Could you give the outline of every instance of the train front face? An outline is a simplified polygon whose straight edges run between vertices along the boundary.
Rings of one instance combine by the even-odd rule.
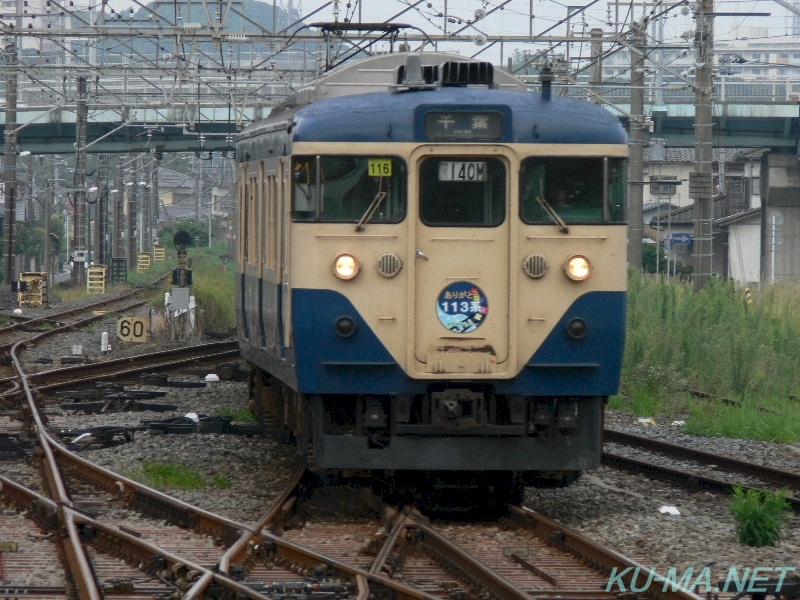
[[[591,469],[599,466],[603,402],[618,389],[625,328],[626,250],[626,137],[613,116],[586,102],[542,102],[532,95],[491,90],[440,90],[378,97],[356,104],[350,98],[297,122],[292,160],[291,305],[298,391],[310,398],[314,416],[314,457],[319,467],[344,469],[479,470],[549,472]],[[345,141],[332,134],[350,120],[364,138],[373,130],[386,141]],[[331,139],[314,139],[317,130]]]

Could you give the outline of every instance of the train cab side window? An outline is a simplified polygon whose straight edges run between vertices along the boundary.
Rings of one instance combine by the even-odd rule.
[[[544,158],[536,157],[523,160],[520,175],[520,217],[525,223],[534,224],[553,223],[552,219],[545,210],[544,203],[552,207],[566,224],[625,222],[626,196],[626,180],[625,159],[608,158],[554,157]]]
[[[377,207],[369,220],[370,223],[398,223],[405,218],[407,199],[406,187],[407,171],[405,163],[400,158],[385,156],[295,156],[292,162],[292,217],[294,221],[309,222],[357,223],[376,201]]]
[[[497,158],[471,157],[437,157],[424,160],[420,167],[420,217],[423,223],[430,226],[491,227],[500,225],[505,219],[506,205],[507,171],[503,162]]]

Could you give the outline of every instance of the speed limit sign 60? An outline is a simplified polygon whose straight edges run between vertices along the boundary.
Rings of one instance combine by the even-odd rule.
[[[117,323],[117,336],[121,341],[140,342],[146,342],[148,339],[148,319],[141,317],[121,317]]]

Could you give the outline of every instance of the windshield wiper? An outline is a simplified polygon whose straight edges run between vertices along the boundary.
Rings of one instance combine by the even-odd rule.
[[[569,229],[560,216],[547,201],[543,196],[537,195],[536,200],[554,223],[558,225],[561,232],[565,234],[569,234]]]
[[[359,220],[355,228],[356,233],[357,232],[363,231],[367,222],[371,219],[374,214],[378,209],[387,195],[387,191],[379,191],[363,215]]]

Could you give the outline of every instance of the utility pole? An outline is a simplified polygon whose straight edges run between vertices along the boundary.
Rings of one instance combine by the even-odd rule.
[[[644,81],[645,77],[644,66],[645,34],[647,26],[646,17],[632,23],[631,66],[631,100],[630,135],[630,148],[629,219],[628,264],[641,271],[643,264],[643,170],[644,129],[645,125],[644,106]]]
[[[123,165],[125,164],[128,155],[124,155],[117,159],[116,174],[116,181],[114,187],[117,191],[114,199],[113,218],[111,256],[114,258],[125,258],[125,248],[122,235],[125,199],[125,182]]]
[[[5,144],[4,169],[4,194],[5,198],[4,221],[4,230],[6,246],[5,281],[10,286],[16,280],[15,265],[15,209],[17,142],[17,61],[16,36],[8,36],[5,47],[6,67],[6,73]]]
[[[139,158],[133,158],[133,171],[128,203],[128,267],[129,270],[136,270],[138,263],[138,258],[136,242],[137,236],[137,215],[139,171]]]
[[[193,166],[195,174],[194,189],[194,203],[195,221],[199,221],[200,217],[201,195],[202,191],[201,172],[202,160],[198,157],[193,160]]]
[[[695,55],[696,59],[695,70],[695,171],[690,172],[689,183],[689,196],[694,199],[695,214],[694,231],[694,288],[697,292],[705,287],[712,273],[713,203],[712,141],[713,47],[713,0],[698,0],[696,10]]]
[[[146,185],[141,192],[141,213],[140,252],[152,254],[152,225],[151,221],[152,213],[152,200],[153,161],[149,161],[143,165],[144,173],[144,178]]]
[[[108,155],[103,153],[100,157],[100,163],[98,181],[98,192],[99,196],[97,202],[98,207],[96,219],[97,243],[98,252],[97,257],[98,264],[108,266],[110,266],[108,236],[108,218],[109,196],[108,171]]]
[[[158,184],[161,158],[160,152],[156,152],[154,158],[151,178],[152,182],[151,193],[150,215],[151,227],[151,251],[154,251],[155,240],[157,236],[160,209],[159,186]]]
[[[86,198],[86,172],[87,152],[86,148],[88,108],[87,99],[87,82],[85,77],[78,77],[77,82],[76,115],[76,156],[73,191],[74,213],[74,227],[73,246],[75,251],[86,250],[85,262],[73,261],[72,283],[76,286],[80,286],[85,282],[84,273],[90,259],[90,249],[86,245],[86,235],[89,224],[83,213],[87,211]]]
[[[602,80],[602,42],[603,30],[600,28],[593,28],[590,30],[591,42],[591,60],[590,83],[588,98],[589,101],[598,104],[602,103],[601,95],[602,91],[600,87]]]
[[[44,250],[43,271],[47,273],[46,278],[48,291],[52,288],[53,276],[53,266],[50,231],[50,220],[54,197],[55,162],[53,159],[50,164],[50,172],[46,176],[45,205],[45,212],[44,219],[45,227]]]

